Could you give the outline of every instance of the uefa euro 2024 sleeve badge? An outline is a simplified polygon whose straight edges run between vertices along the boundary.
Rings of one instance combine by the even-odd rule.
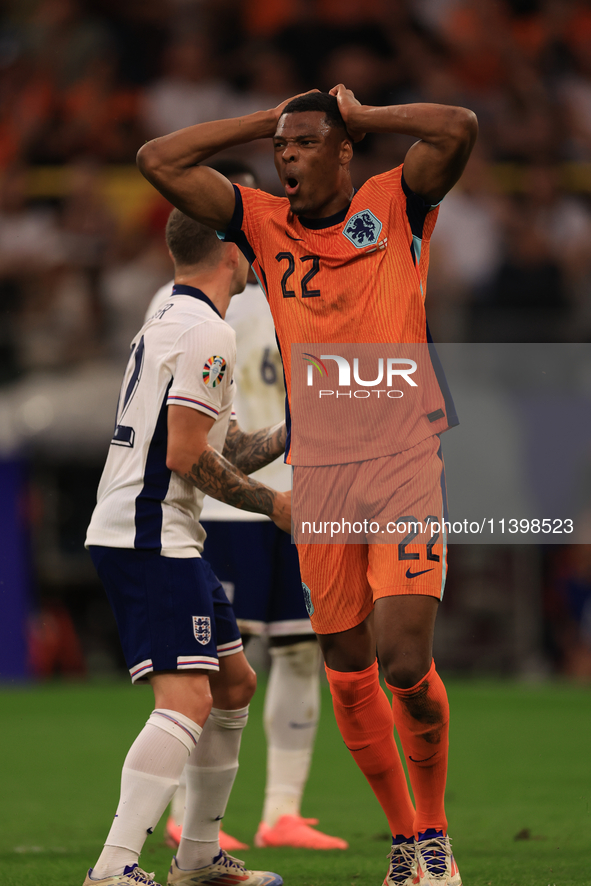
[[[220,356],[211,356],[205,363],[203,369],[203,380],[205,385],[213,388],[220,384],[224,376],[226,369],[226,360]]]
[[[196,640],[202,645],[207,645],[211,639],[211,621],[210,617],[197,616],[193,616],[193,630]]]
[[[383,226],[380,220],[368,209],[356,213],[350,218],[343,231],[344,236],[355,246],[360,249],[377,244]]]

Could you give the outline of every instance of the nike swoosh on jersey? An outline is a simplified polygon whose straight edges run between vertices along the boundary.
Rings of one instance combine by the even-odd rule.
[[[293,241],[302,242],[303,242],[302,238],[298,238],[292,237],[286,230],[285,232],[286,236]]]
[[[410,567],[409,567],[406,572],[406,577],[410,579],[426,573],[430,571],[433,571],[434,567],[432,568],[413,573],[410,571]]]

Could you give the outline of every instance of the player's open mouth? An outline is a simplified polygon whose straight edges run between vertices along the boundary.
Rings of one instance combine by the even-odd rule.
[[[286,179],[284,184],[285,192],[288,197],[293,196],[298,192],[299,188],[299,182],[295,178],[291,176]]]

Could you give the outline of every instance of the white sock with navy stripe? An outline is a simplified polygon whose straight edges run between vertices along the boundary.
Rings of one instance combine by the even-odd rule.
[[[152,833],[175,791],[190,752],[194,749],[202,731],[201,727],[182,714],[168,710],[158,709],[153,711],[144,727],[129,750],[122,771],[120,800],[114,820],[103,850],[92,872],[92,878],[97,880],[123,873],[124,868],[137,862],[147,835]]]
[[[242,733],[248,717],[248,706],[235,710],[225,710],[213,708],[204,726],[201,740],[190,756],[185,769],[187,785],[186,810],[181,840],[177,854],[178,867],[184,870],[194,870],[210,864],[219,852],[219,830],[238,768],[238,756]]]

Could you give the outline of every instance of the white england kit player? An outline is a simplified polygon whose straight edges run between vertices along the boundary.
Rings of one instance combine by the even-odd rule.
[[[137,861],[147,835],[154,830],[185,769],[187,785],[186,812],[182,839],[168,876],[168,886],[212,886],[221,882],[239,882],[247,886],[280,886],[282,878],[268,872],[246,871],[243,864],[219,849],[218,832],[238,765],[238,750],[256,680],[245,658],[236,621],[226,595],[201,553],[205,534],[198,520],[205,491],[237,507],[264,513],[285,530],[290,530],[290,497],[246,476],[283,453],[286,429],[281,425],[246,435],[232,421],[232,450],[225,445],[234,394],[235,334],[223,319],[232,296],[244,288],[249,267],[235,246],[221,243],[212,231],[174,209],[167,225],[167,242],[175,263],[175,286],[167,303],[157,310],[136,336],[121,389],[115,428],[86,542],[114,611],[132,681],[149,681],[155,693],[155,708],[128,753],[123,767],[119,805],[100,859],[85,879],[85,886],[98,882],[105,886],[154,885],[153,875],[140,870]]]
[[[304,601],[297,552],[289,537],[262,515],[234,508],[206,495],[200,518],[207,533],[204,554],[228,593],[245,643],[251,635],[268,636],[271,667],[265,700],[264,721],[267,743],[267,775],[263,813],[255,841],[256,846],[292,846],[311,849],[347,849],[346,840],[323,833],[312,826],[318,822],[301,817],[300,807],[310,767],[320,707],[319,651]],[[234,409],[240,427],[250,431],[282,421],[285,413],[285,390],[281,358],[276,341],[274,324],[264,293],[257,284],[248,283],[244,291],[232,299],[225,318],[236,333],[237,356],[234,375],[235,383]],[[255,473],[254,478],[282,492],[291,489],[291,469],[280,458]],[[256,180],[248,165],[227,158],[211,165],[235,184],[256,188]],[[180,839],[184,809],[183,783],[175,796],[167,826],[167,840],[172,845]],[[159,289],[148,308],[147,317],[167,302],[173,283]],[[219,843],[230,851],[248,847],[222,832]]]

